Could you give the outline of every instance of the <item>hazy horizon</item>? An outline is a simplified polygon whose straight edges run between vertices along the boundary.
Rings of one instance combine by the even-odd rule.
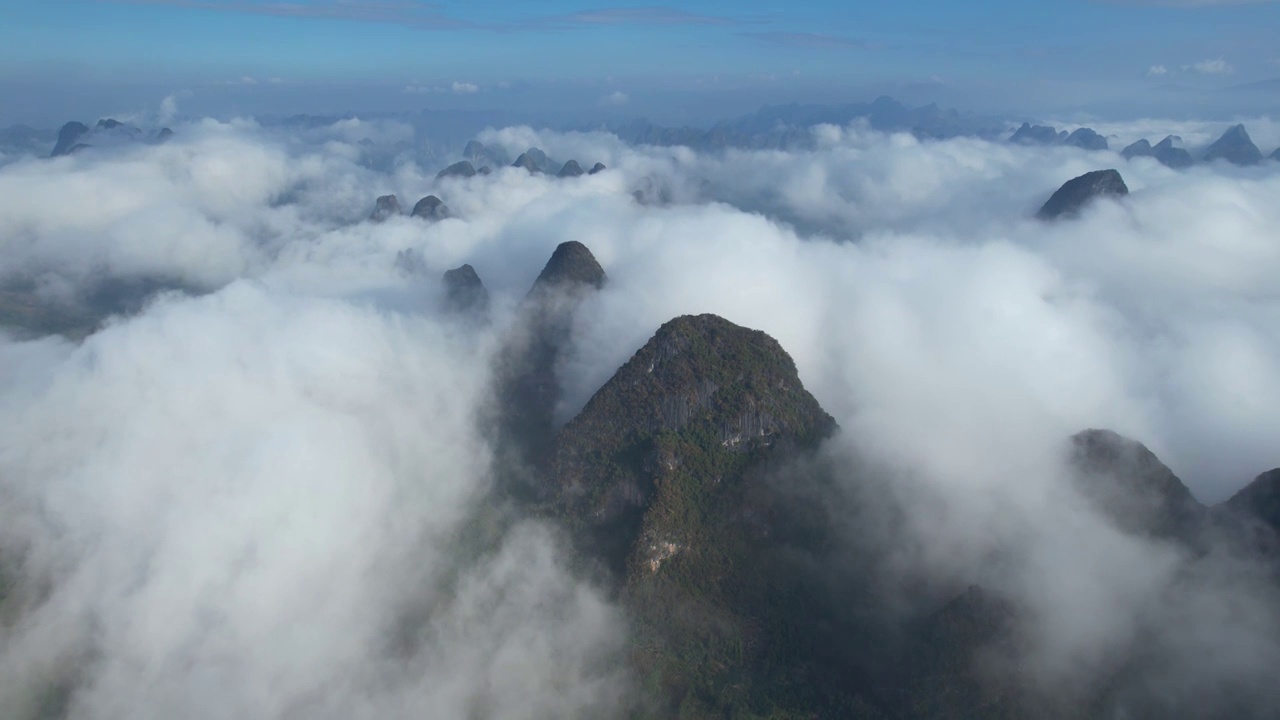
[[[221,0],[71,0],[55,3],[7,3],[0,10],[0,91],[10,100],[0,108],[0,123],[57,126],[68,120],[141,112],[178,93],[193,116],[402,112],[437,110],[503,111],[524,122],[545,116],[593,120],[644,117],[666,124],[705,124],[774,103],[852,103],[887,94],[912,104],[935,102],[967,112],[1035,117],[1068,114],[1124,120],[1144,116],[1215,119],[1266,112],[1280,99],[1280,5],[1270,1],[1080,0],[1035,4],[998,0],[962,6],[938,0],[898,8],[827,2],[801,4],[689,2],[674,6],[611,7],[579,3],[492,3]]]

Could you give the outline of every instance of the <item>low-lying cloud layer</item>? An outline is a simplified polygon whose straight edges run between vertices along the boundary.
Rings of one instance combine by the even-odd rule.
[[[1199,630],[1161,635],[1174,679],[1186,677],[1185,660],[1225,647],[1206,679],[1233,672],[1248,682],[1278,659],[1274,616],[1251,604],[1271,597],[1233,573],[1220,592],[1172,593],[1185,572],[1220,573],[1219,564],[1187,570],[1169,548],[1123,535],[1061,489],[1063,439],[1084,427],[1109,427],[1147,443],[1205,502],[1216,503],[1280,461],[1280,300],[1273,288],[1280,261],[1280,163],[1174,171],[1146,159],[962,139],[931,143],[854,128],[818,127],[815,152],[732,152],[711,157],[680,148],[629,148],[611,136],[495,129],[480,138],[514,156],[530,146],[609,171],[563,181],[507,167],[487,176],[442,179],[407,160],[378,171],[361,139],[390,147],[412,131],[398,124],[351,121],[297,135],[243,121],[184,124],[169,144],[91,150],[55,160],[19,160],[0,168],[0,244],[6,281],[31,281],[49,301],[68,300],[101,278],[159,278],[199,292],[161,294],[139,315],[113,320],[86,340],[0,338],[0,579],[14,584],[0,651],[0,715],[23,717],[61,703],[70,717],[609,717],[636,700],[623,658],[627,619],[595,582],[574,574],[555,530],[487,506],[491,448],[477,421],[490,401],[489,361],[517,303],[557,243],[578,239],[594,251],[611,282],[578,316],[559,417],[567,420],[666,319],[706,311],[774,335],[795,359],[803,382],[844,428],[827,453],[884,468],[907,515],[886,565],[896,577],[991,583],[1035,608],[1031,639],[1046,683],[1078,678],[1145,625],[1135,613],[1162,596],[1161,617]],[[1098,202],[1076,220],[1043,224],[1032,214],[1061,182],[1104,165],[1119,168],[1134,193],[1121,202]],[[493,329],[466,329],[438,311],[440,273],[465,262],[474,265],[496,300]],[[456,217],[430,224],[406,216],[366,223],[375,196],[395,192],[407,208],[423,195],[438,194]],[[406,275],[394,260],[406,248],[423,258],[425,275]]]

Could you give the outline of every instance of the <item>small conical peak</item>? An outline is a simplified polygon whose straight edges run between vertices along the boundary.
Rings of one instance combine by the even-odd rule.
[[[1253,142],[1243,124],[1238,124],[1228,129],[1220,138],[1208,147],[1203,158],[1207,161],[1222,159],[1237,165],[1249,165],[1259,163],[1263,158],[1261,152]]]
[[[652,431],[679,431],[699,414],[709,414],[718,424],[746,426],[726,429],[717,444],[730,451],[740,451],[749,436],[755,444],[768,445],[772,436],[779,433],[826,438],[835,428],[835,422],[800,383],[794,361],[777,340],[761,331],[743,327],[713,314],[679,316],[663,324],[596,395],[566,429],[568,435],[585,431],[627,435],[623,427],[631,425]],[[619,406],[633,408],[627,417],[615,416]],[[685,404],[669,402],[674,397],[683,397]]]
[[[440,179],[448,177],[458,177],[467,178],[475,176],[478,173],[470,161],[464,160],[453,164],[438,173],[436,177]]]
[[[548,477],[563,501],[575,507],[578,517],[608,524],[626,515],[627,507],[645,506],[652,482],[634,483],[634,477],[668,475],[683,464],[670,453],[675,451],[689,467],[728,464],[700,461],[777,450],[814,447],[835,432],[836,424],[799,380],[793,360],[776,340],[762,331],[746,328],[714,315],[680,316],[664,324],[592,397],[559,434]],[[703,492],[715,494],[719,480],[705,475]],[[618,564],[624,552],[617,546],[608,552]],[[601,540],[615,544],[622,536]]]
[[[369,218],[375,222],[381,222],[391,217],[401,213],[401,207],[397,196],[393,194],[378,197],[375,203],[375,209]]]
[[[110,130],[123,126],[125,124],[112,118],[99,119],[96,126],[101,129]]]
[[[445,292],[445,304],[447,309],[454,312],[477,313],[486,311],[489,304],[489,295],[475,269],[468,263],[457,268],[446,271],[443,277]]]
[[[512,167],[522,168],[532,174],[536,174],[541,173],[541,170],[533,159],[527,153],[523,153],[513,162]]]
[[[536,147],[530,147],[525,154],[542,172],[548,172],[552,166],[551,160],[545,152]]]
[[[584,170],[576,160],[568,160],[563,166],[556,176],[561,178],[578,177],[584,175]]]
[[[531,291],[541,288],[555,288],[575,286],[588,286],[599,288],[603,286],[607,278],[606,274],[589,249],[578,241],[568,241],[558,246],[536,280]]]
[[[77,121],[72,121],[67,123],[60,129],[55,147],[50,156],[55,157],[69,154],[76,148],[79,139],[90,132],[89,126]]]
[[[1113,168],[1091,172],[1069,181],[1056,191],[1038,212],[1037,217],[1043,220],[1049,220],[1065,216],[1072,216],[1078,214],[1082,208],[1097,197],[1111,195],[1122,196],[1127,195],[1129,191],[1119,172]]]
[[[1091,128],[1083,127],[1071,133],[1065,140],[1065,144],[1088,150],[1105,150],[1109,149],[1109,144],[1106,138],[1100,135]]]
[[[588,172],[589,175],[594,175],[604,171],[608,168],[601,162],[597,162]],[[1280,150],[1278,150],[1276,154],[1280,155]]]
[[[445,205],[441,199],[434,195],[430,195],[423,198],[416,203],[411,213],[411,217],[430,220],[441,220],[451,216],[449,208]]]
[[[1153,147],[1147,139],[1141,139],[1124,148],[1121,155],[1127,159],[1149,156],[1153,154]]]

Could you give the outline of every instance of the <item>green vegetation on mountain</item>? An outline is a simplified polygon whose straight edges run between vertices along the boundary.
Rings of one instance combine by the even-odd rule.
[[[852,691],[852,677],[840,677],[825,619],[833,617],[821,576],[809,562],[831,545],[822,511],[786,486],[787,460],[813,448],[835,430],[835,423],[804,388],[791,359],[773,338],[711,315],[680,317],[666,324],[614,376],[560,433],[549,467],[546,509],[570,528],[586,550],[613,569],[635,625],[634,663],[649,696],[663,699],[664,713],[683,718],[877,717]]]

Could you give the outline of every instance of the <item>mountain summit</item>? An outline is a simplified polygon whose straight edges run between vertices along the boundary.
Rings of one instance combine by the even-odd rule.
[[[61,127],[56,144],[51,153],[51,157],[57,157],[70,154],[78,146],[79,140],[90,132],[90,128],[83,123],[76,121],[71,121]]]
[[[549,454],[554,436],[554,411],[562,393],[556,369],[570,341],[573,322],[578,307],[607,282],[605,272],[585,245],[576,241],[568,241],[558,246],[531,287],[520,308],[514,331],[497,358],[498,431],[501,454],[514,463],[540,467]],[[522,494],[529,491],[528,487],[512,487],[513,493]]]
[[[1256,164],[1262,161],[1263,157],[1261,152],[1253,142],[1243,124],[1238,124],[1227,130],[1220,138],[1207,148],[1204,157],[1206,161],[1222,159],[1237,165],[1249,165]]]
[[[772,337],[713,315],[681,316],[663,325],[560,432],[546,475],[544,492],[550,512],[570,529],[584,551],[606,565],[622,583],[622,596],[636,622],[636,664],[653,697],[664,698],[681,717],[818,717],[847,701],[849,676],[835,686],[813,668],[809,633],[821,632],[819,593],[806,594],[801,588],[813,578],[795,559],[815,549],[804,544],[825,537],[822,517],[804,514],[772,473],[800,451],[812,449],[836,430],[835,422],[804,387],[788,354]]]
[[[1108,195],[1127,195],[1129,191],[1119,172],[1113,169],[1107,169],[1088,173],[1067,182],[1043,205],[1036,217],[1044,220],[1050,220],[1065,216],[1069,217],[1077,214],[1095,198]]]
[[[606,278],[605,272],[589,249],[578,241],[568,241],[558,246],[537,278],[529,294],[550,289],[563,289],[575,286],[588,286],[598,289],[604,286]]]

